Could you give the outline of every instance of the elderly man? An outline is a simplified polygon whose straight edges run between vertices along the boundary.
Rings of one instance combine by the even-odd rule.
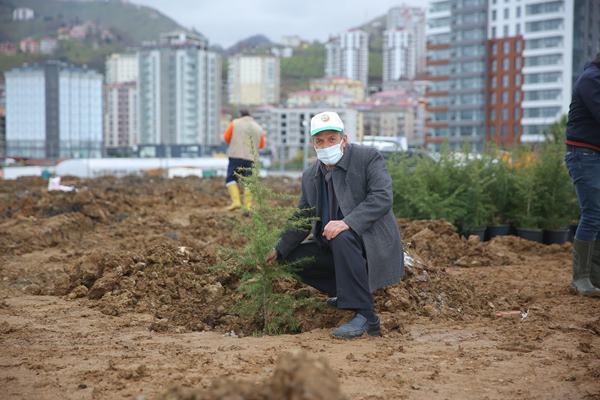
[[[378,288],[399,282],[403,274],[403,253],[399,231],[392,210],[392,190],[391,179],[381,155],[375,149],[355,144],[350,144],[344,131],[344,124],[336,112],[323,112],[311,118],[311,136],[318,160],[302,174],[302,191],[298,207],[302,216],[319,218],[312,226],[312,240],[305,240],[311,231],[310,227],[289,231],[283,234],[276,247],[267,257],[267,262],[290,261],[311,257],[298,273],[304,282],[329,295],[327,305],[354,311],[354,317],[331,332],[334,337],[349,339],[361,336],[366,333],[372,336],[380,336],[380,320],[374,310],[372,292]]]

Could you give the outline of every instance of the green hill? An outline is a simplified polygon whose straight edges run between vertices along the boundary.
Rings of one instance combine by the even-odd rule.
[[[118,41],[124,45],[135,45],[147,40],[157,40],[160,34],[177,29],[183,28],[173,20],[152,8],[129,3],[125,3],[118,0],[87,1],[31,0],[3,0],[0,9],[0,41],[16,41],[29,36],[39,37],[44,36],[55,36],[58,28],[65,25],[80,23],[84,21],[92,21],[116,35]],[[35,13],[35,19],[31,21],[11,21],[11,11],[17,7],[25,7],[33,9]]]

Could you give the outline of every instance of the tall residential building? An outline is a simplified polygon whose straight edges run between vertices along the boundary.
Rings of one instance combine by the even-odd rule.
[[[102,75],[94,71],[55,61],[49,61],[42,65],[26,66],[10,70],[6,74],[6,130],[7,156],[56,159],[60,158],[101,157],[102,143]]]
[[[116,53],[109,56],[106,61],[105,89],[104,93],[105,97],[104,128],[104,145],[108,155],[119,154],[127,154],[132,147],[138,144],[139,138],[138,134],[137,86],[139,68],[137,54],[122,54]]]
[[[437,148],[441,142],[448,142],[453,148],[459,148],[463,142],[471,143],[475,149],[483,149],[486,130],[485,120],[486,68],[487,12],[488,0],[431,0],[427,17],[427,78],[431,83],[427,93],[427,131],[426,142]]]
[[[426,71],[426,10],[418,7],[399,6],[389,9],[386,18],[386,31],[384,31],[384,44],[383,51],[384,63],[383,82],[408,79],[412,79],[423,76]]]
[[[383,85],[389,82],[414,79],[416,75],[416,69],[415,48],[414,37],[412,33],[406,30],[398,29],[384,31],[383,38]]]
[[[249,55],[237,55],[229,59],[228,70],[228,87],[229,103],[235,105],[251,105],[274,104],[279,103],[280,95],[280,63],[278,58],[271,56]]]
[[[138,98],[138,113],[139,145],[145,148],[141,155],[154,156],[176,156],[200,154],[204,146],[220,144],[221,70],[221,60],[219,55],[207,49],[209,43],[203,36],[184,32],[175,32],[162,36],[160,44],[146,46],[139,51]]]
[[[106,61],[106,69],[105,78],[107,84],[128,82],[137,81],[138,77],[138,54],[122,54],[116,53],[109,56]]]
[[[428,12],[428,73],[432,83],[427,93],[428,105],[428,143],[437,143],[448,140],[456,148],[465,138],[480,148],[484,142],[483,138],[507,146],[522,142],[538,142],[544,140],[544,133],[552,123],[568,112],[573,82],[581,72],[584,64],[595,56],[600,49],[600,2],[584,0],[432,0]]]
[[[563,115],[568,113],[573,83],[582,70],[585,63],[594,57],[600,49],[600,2],[587,0],[506,0],[504,1],[491,1],[488,14],[489,22],[488,32],[489,40],[488,66],[490,79],[488,85],[488,137],[495,142],[508,145],[518,142],[538,142],[544,140],[544,132]]]
[[[104,145],[109,153],[120,150],[124,151],[139,143],[137,124],[137,84],[134,80],[133,82],[113,83],[105,85],[105,112],[104,135]]]
[[[325,77],[344,77],[356,80],[361,81],[365,88],[368,86],[368,51],[369,53],[368,33],[357,29],[352,29],[338,36],[332,37],[326,44],[326,54]]]

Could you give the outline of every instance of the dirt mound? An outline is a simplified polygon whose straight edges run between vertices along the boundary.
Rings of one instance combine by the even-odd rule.
[[[453,225],[444,220],[416,221],[399,220],[403,236],[403,240],[409,252],[418,256],[426,264],[436,267],[449,267],[500,266],[518,263],[525,254],[532,255],[542,255],[550,253],[562,253],[570,249],[571,244],[557,245],[545,245],[512,236],[499,236],[488,242],[480,242],[478,238],[473,236],[467,239],[460,236]]]
[[[57,246],[66,242],[75,242],[80,240],[85,233],[93,228],[93,223],[91,219],[85,215],[79,212],[71,212],[42,219],[34,217],[23,217],[12,219],[0,224],[0,253],[7,254],[24,254],[37,250]]]
[[[209,389],[201,391],[188,390],[181,388],[173,388],[158,397],[159,400],[203,400],[226,399],[263,400],[342,400],[347,398],[340,391],[338,379],[335,373],[329,366],[326,360],[309,358],[305,352],[294,354],[284,354],[280,359],[272,377],[261,383],[237,382],[226,379],[215,381]]]

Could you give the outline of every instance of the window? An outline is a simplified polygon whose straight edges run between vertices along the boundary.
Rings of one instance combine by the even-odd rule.
[[[521,96],[521,93],[518,89],[517,91],[515,91],[514,96],[514,100],[517,104],[520,100]]]
[[[508,19],[510,14],[509,8],[504,8],[504,19]]]
[[[502,104],[507,104],[508,102],[508,91],[503,91],[502,94]]]
[[[546,48],[554,48],[561,47],[563,43],[563,38],[559,36],[555,36],[553,37],[549,37],[537,39],[533,39],[527,40],[525,46],[528,50]]]
[[[507,109],[506,107],[502,109],[502,118],[504,121],[508,120],[508,107]]]
[[[526,24],[526,32],[536,32],[554,30],[561,29],[563,26],[563,18],[558,18],[556,19],[528,22]]]
[[[560,107],[543,107],[541,108],[529,108],[524,110],[524,118],[551,118],[555,117],[560,113],[561,109]]]
[[[509,35],[509,29],[508,25],[504,25],[503,29],[503,33],[504,37],[510,36]]]
[[[516,57],[515,60],[515,69],[520,70],[521,68],[521,57]]]
[[[538,90],[526,91],[524,94],[524,101],[533,101],[556,100],[560,100],[561,94],[561,89],[547,89],[545,90]]]
[[[549,54],[551,55],[546,55],[527,57],[525,60],[525,66],[530,67],[538,66],[557,65],[562,63],[562,54]]]
[[[496,10],[492,10],[492,21],[496,21],[497,17],[497,13]]]
[[[491,33],[492,38],[495,38],[496,36],[496,27],[492,27],[492,35]]]
[[[521,8],[522,7],[518,6],[516,8],[516,16],[517,18],[521,16]]]
[[[515,109],[514,107],[514,119],[517,120],[520,118],[520,108],[516,107]]]
[[[543,3],[528,5],[526,7],[526,15],[546,14],[549,13],[563,11],[563,0],[558,0],[554,1]]]
[[[562,77],[561,72],[548,72],[544,73],[528,74],[525,77],[525,83],[529,84],[542,83],[550,83],[561,82]]]
[[[503,68],[505,71],[509,69],[509,58],[507,57],[506,56],[503,60]]]
[[[503,87],[508,87],[509,85],[509,76],[510,75],[506,74],[504,75],[503,76]],[[503,101],[505,101],[504,98],[503,96]]]
[[[517,74],[515,77],[515,84],[516,86],[520,86],[522,82],[522,78],[520,74]]]
[[[519,35],[521,32],[521,25],[522,24],[518,23],[516,25],[516,35]]]
[[[503,44],[503,52],[506,53],[504,54],[509,53],[510,47],[510,43],[507,41],[506,40]]]

